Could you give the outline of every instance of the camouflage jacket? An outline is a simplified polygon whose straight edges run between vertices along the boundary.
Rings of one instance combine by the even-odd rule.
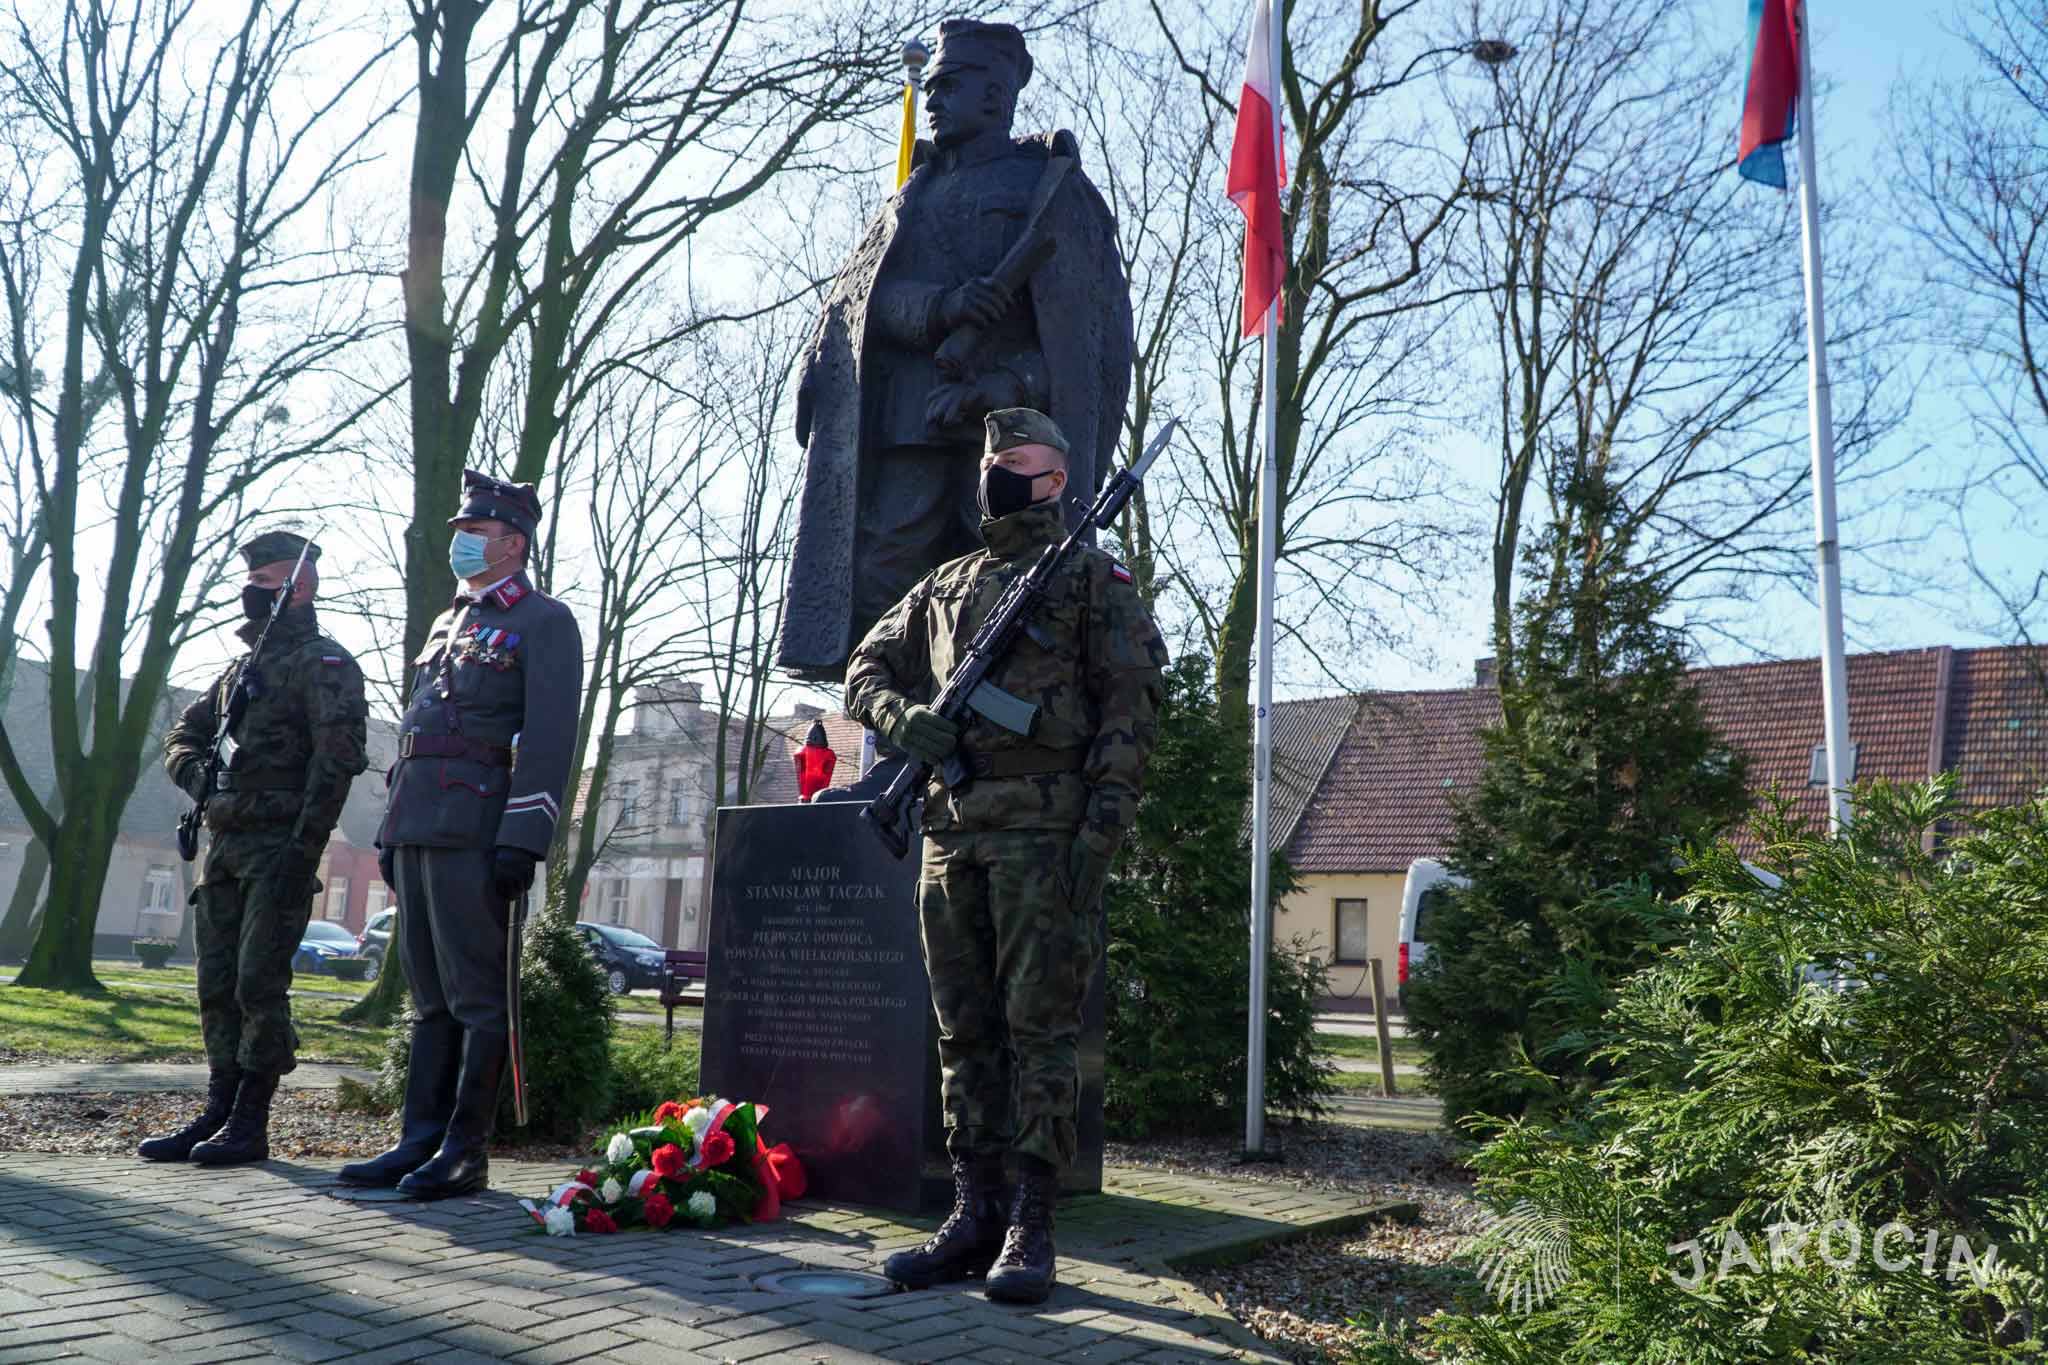
[[[388,805],[376,842],[383,849],[402,845],[483,849],[506,844],[545,857],[553,840],[564,794],[574,772],[583,662],[580,632],[571,608],[535,589],[523,571],[470,600],[465,594],[436,620],[413,666],[409,704],[399,726],[400,753],[387,777]]]
[[[1128,573],[1107,554],[1090,547],[1070,559],[1034,618],[1034,635],[1021,637],[989,676],[998,687],[1043,708],[1035,734],[1027,738],[970,712],[960,742],[969,755],[995,768],[1042,768],[1029,774],[979,776],[957,795],[934,782],[927,793],[924,824],[927,830],[1074,829],[1099,848],[1112,851],[1133,820],[1145,765],[1154,742],[1167,650]],[[1066,532],[1057,503],[1040,503],[981,527],[987,549],[944,564],[921,580],[871,631],[853,653],[847,672],[847,709],[852,716],[879,733],[889,733],[907,708],[934,696],[1003,592]]]
[[[250,830],[289,832],[292,844],[309,861],[317,861],[340,817],[353,777],[367,768],[364,678],[350,653],[319,630],[312,606],[289,607],[278,619],[253,670],[246,655],[233,664],[186,709],[164,737],[164,767],[176,785],[198,800],[219,719],[238,681],[247,679],[250,700],[232,739],[233,754],[207,803],[206,825],[214,833]],[[252,647],[264,623],[248,622],[237,633]]]

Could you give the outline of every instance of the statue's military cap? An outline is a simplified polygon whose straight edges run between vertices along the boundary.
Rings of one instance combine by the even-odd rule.
[[[317,561],[321,552],[320,547],[293,533],[282,530],[265,532],[258,535],[240,547],[239,551],[251,571],[278,562],[296,561],[303,547],[308,562]]]
[[[535,485],[515,484],[494,478],[474,469],[465,469],[463,476],[463,506],[456,516],[449,519],[450,526],[465,519],[495,519],[513,527],[525,535],[529,542],[535,539],[542,512],[541,502]]]
[[[1043,445],[1057,450],[1064,456],[1070,452],[1069,441],[1052,418],[1034,409],[1023,407],[1012,407],[990,411],[984,419],[987,453],[994,454],[1025,444]]]
[[[1019,91],[1029,81],[1033,67],[1021,30],[1012,24],[950,19],[940,22],[937,47],[922,79],[928,84],[944,75],[970,70],[986,70],[998,76],[1012,92]]]

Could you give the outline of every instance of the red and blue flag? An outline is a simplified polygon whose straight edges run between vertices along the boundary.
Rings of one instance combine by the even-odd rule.
[[[1798,0],[1749,0],[1750,32],[1749,63],[1740,130],[1737,169],[1743,178],[1782,189],[1787,187],[1782,143],[1794,135],[1799,88],[1799,67],[1797,42]]]

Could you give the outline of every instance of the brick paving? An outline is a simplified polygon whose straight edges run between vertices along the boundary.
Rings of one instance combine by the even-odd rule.
[[[1280,1359],[1174,1273],[1172,1264],[1238,1257],[1249,1244],[1365,1223],[1376,1213],[1354,1199],[1273,1185],[1112,1169],[1103,1194],[1060,1205],[1061,1286],[1040,1308],[995,1306],[967,1285],[854,1300],[763,1293],[755,1277],[799,1267],[875,1271],[887,1252],[919,1240],[930,1225],[859,1209],[800,1202],[779,1222],[723,1231],[546,1238],[514,1203],[514,1194],[537,1195],[565,1173],[559,1167],[501,1162],[488,1195],[431,1205],[338,1200],[332,1163],[275,1161],[253,1168],[155,1167],[124,1159],[0,1152],[0,1363],[68,1358],[114,1361],[479,1361],[761,1362],[968,1361],[1177,1362]]]
[[[55,1062],[0,1065],[0,1094],[58,1094],[76,1092],[119,1092],[206,1091],[209,1070],[203,1063]],[[345,1076],[366,1084],[376,1081],[377,1072],[362,1067],[302,1061],[281,1082],[286,1089],[334,1089]]]

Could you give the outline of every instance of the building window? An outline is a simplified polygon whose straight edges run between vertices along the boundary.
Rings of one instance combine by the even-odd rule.
[[[390,888],[379,878],[369,886],[366,897],[366,923],[388,908],[391,902]]]
[[[1812,747],[1809,783],[1811,787],[1824,788],[1828,786],[1827,751],[1825,741]],[[1847,747],[1847,780],[1854,781],[1856,774],[1859,745],[1852,740]]]
[[[350,888],[350,878],[332,876],[327,879],[323,917],[330,921],[340,921],[346,918]]]
[[[174,868],[162,865],[149,867],[144,880],[141,909],[146,914],[169,915],[176,913],[176,899],[177,877]]]
[[[1367,901],[1363,898],[1335,900],[1336,962],[1342,965],[1362,965],[1368,962],[1369,955],[1367,928]]]
[[[628,896],[628,880],[624,878],[616,878],[606,881],[605,902],[605,913],[608,923],[615,925],[623,925],[625,918]]]
[[[691,804],[689,792],[686,783],[681,779],[677,779],[672,782],[670,790],[668,823],[673,826],[687,825],[691,820]]]
[[[620,808],[619,824],[629,826],[637,824],[639,817],[640,784],[638,780],[623,781],[618,784],[618,796]]]

